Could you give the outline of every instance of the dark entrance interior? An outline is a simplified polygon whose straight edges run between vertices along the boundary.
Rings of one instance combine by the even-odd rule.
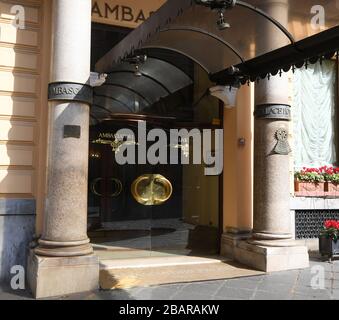
[[[204,171],[205,165],[182,164],[152,165],[118,165],[115,160],[115,153],[118,147],[114,144],[116,131],[127,128],[133,131],[137,140],[137,126],[140,121],[144,122],[149,130],[153,128],[160,128],[168,132],[171,128],[202,129],[217,129],[221,127],[222,110],[218,100],[206,94],[207,88],[211,86],[206,73],[189,59],[171,52],[157,50],[157,57],[162,56],[164,61],[173,64],[191,79],[190,84],[167,96],[133,112],[123,108],[131,102],[133,106],[136,100],[142,106],[140,96],[130,94],[123,88],[121,96],[125,93],[124,107],[120,101],[107,100],[110,90],[119,90],[115,86],[97,89],[95,101],[91,114],[88,201],[89,238],[102,259],[176,255],[213,255],[218,253],[220,236],[220,176],[205,176]],[[92,33],[92,65],[111,48],[114,43],[120,41],[129,30],[93,24]],[[135,191],[140,195],[149,192],[149,188],[164,197],[170,193],[169,199],[154,205],[138,200]],[[177,147],[168,143],[168,154],[171,148],[191,149],[191,140]],[[147,177],[135,187],[137,181]],[[151,50],[147,58],[152,59]],[[166,180],[159,182],[159,176]]]

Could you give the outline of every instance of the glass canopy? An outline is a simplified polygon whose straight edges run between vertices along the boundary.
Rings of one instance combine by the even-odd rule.
[[[145,22],[126,37],[96,63],[96,72],[110,73],[106,85],[96,91],[103,96],[95,103],[110,110],[125,109],[138,110],[182,88],[190,83],[190,79],[179,69],[155,56],[144,64],[140,64],[141,77],[134,77],[135,65],[126,63],[126,60],[145,53],[149,50],[166,50],[185,56],[202,67],[210,76],[213,81],[213,76],[228,69],[232,66],[249,65],[259,57],[265,57],[276,51],[286,47],[292,46],[295,52],[302,52],[302,47],[297,44],[310,37],[321,34],[330,29],[335,29],[339,24],[339,5],[337,0],[279,0],[273,1],[251,0],[244,1],[232,0],[169,0]],[[131,96],[137,97],[138,102],[133,105],[128,101]],[[118,104],[107,104],[107,99],[118,100]],[[265,66],[265,61],[260,62]]]
[[[146,48],[163,48],[181,53],[189,57],[198,63],[209,73],[214,73],[233,65],[261,55],[316,34],[339,25],[339,6],[337,0],[282,0],[271,2],[259,0],[235,1],[235,6],[223,11],[225,20],[231,27],[221,30],[217,27],[218,10],[214,10],[200,3],[225,3],[233,1],[209,0],[194,1],[190,0],[168,0],[159,10],[138,28],[130,34],[101,59],[96,65],[97,72],[106,72],[112,70],[116,64],[129,55],[133,55],[135,50]]]
[[[94,89],[94,103],[91,113],[96,119],[109,118],[109,115],[115,113],[139,113],[148,107],[156,103],[161,99],[186,87],[192,83],[192,79],[184,72],[175,66],[165,61],[153,58],[148,58],[137,71],[134,65],[126,62],[118,65],[111,69],[104,85]]]

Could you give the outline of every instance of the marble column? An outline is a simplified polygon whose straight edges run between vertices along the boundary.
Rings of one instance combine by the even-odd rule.
[[[254,140],[254,217],[253,238],[260,240],[272,240],[291,239],[290,222],[290,211],[289,152],[288,141],[284,140],[288,137],[291,115],[288,96],[288,77],[286,72],[269,79],[261,80],[255,87],[255,109]],[[271,16],[276,19],[283,25],[288,26],[288,0],[268,0],[263,2],[261,8]],[[266,24],[262,26],[264,36],[258,46],[269,50],[288,44],[286,36],[274,28]]]
[[[253,228],[252,237],[247,240],[235,240],[230,251],[234,259],[241,263],[266,272],[270,272],[306,268],[310,265],[307,248],[292,240],[291,227],[289,168],[289,159],[290,147],[288,139],[291,116],[291,108],[288,104],[288,75],[283,73],[267,80],[261,80],[255,84],[255,108],[254,131],[254,174],[253,197]],[[271,24],[263,20],[263,24],[258,24],[257,29],[261,36],[256,44],[258,55],[288,44],[288,40],[284,34]],[[283,25],[288,26],[288,0],[262,0],[259,7]]]
[[[49,102],[49,119],[47,193],[46,197],[43,233],[35,252],[40,255],[53,256],[73,256],[90,254],[93,250],[89,244],[89,240],[87,236],[87,189],[88,155],[89,113],[89,105],[85,103],[69,101],[58,100]],[[54,0],[53,7],[53,44],[51,74],[51,83],[60,82],[86,84],[90,75],[90,55],[91,31],[90,0],[78,0],[74,1],[60,0]],[[65,126],[72,126],[81,133],[76,137],[65,137]]]
[[[89,114],[92,92],[89,85],[90,71],[91,25],[91,0],[53,0],[52,43],[51,72],[49,90],[49,127],[48,146],[47,189],[43,229],[39,244],[30,255],[29,268],[29,281],[36,296],[42,297],[91,290],[98,286],[98,259],[93,255],[93,251],[87,236],[87,201]]]

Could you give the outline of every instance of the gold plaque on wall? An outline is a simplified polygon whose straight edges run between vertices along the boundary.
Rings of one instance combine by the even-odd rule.
[[[171,182],[163,176],[159,174],[146,174],[137,178],[132,184],[131,188],[131,192],[135,200],[139,203],[143,205],[149,206],[156,205],[160,205],[166,202],[172,195],[173,189]]]

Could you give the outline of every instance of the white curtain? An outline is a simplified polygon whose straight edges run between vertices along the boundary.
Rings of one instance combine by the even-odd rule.
[[[299,169],[303,167],[316,167],[334,164],[336,160],[335,137],[335,107],[336,63],[332,61],[323,61],[322,64],[318,63],[313,65],[296,70],[293,80],[293,104],[292,109],[294,132],[294,150],[295,168]]]

